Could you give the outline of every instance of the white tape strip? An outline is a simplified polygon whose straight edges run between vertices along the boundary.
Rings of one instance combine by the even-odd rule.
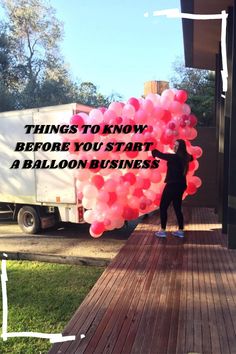
[[[226,41],[226,37],[227,19],[228,15],[225,10],[220,13],[222,14],[206,14],[208,15],[200,14],[196,14],[182,13],[177,9],[165,9],[167,10],[163,10],[155,11],[153,12],[153,16],[166,16],[169,18],[183,18],[197,20],[212,20],[221,19],[221,46],[222,64],[223,70],[221,71],[223,92],[227,92],[228,82],[228,77],[227,58]],[[149,16],[149,12],[145,12],[144,16],[147,17]]]
[[[63,342],[68,341],[72,341],[76,339],[76,335],[68,336],[64,336],[61,334],[50,334],[34,332],[7,332],[8,316],[8,308],[7,293],[7,289],[6,282],[8,281],[7,274],[6,259],[2,259],[1,268],[2,273],[1,274],[2,297],[3,318],[2,327],[2,334],[1,336],[5,342],[9,337],[33,337],[38,338],[49,339],[51,343]],[[3,257],[7,257],[7,254],[3,253]]]

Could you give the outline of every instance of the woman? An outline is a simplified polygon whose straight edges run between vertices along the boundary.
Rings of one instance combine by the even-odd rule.
[[[182,200],[183,194],[187,187],[186,180],[186,175],[188,171],[189,162],[193,160],[193,157],[187,153],[186,145],[184,140],[179,139],[175,141],[173,151],[174,149],[175,154],[169,153],[163,153],[158,150],[153,150],[152,153],[153,157],[157,157],[167,161],[167,172],[165,180],[166,184],[162,194],[160,206],[161,230],[155,233],[156,236],[161,237],[166,237],[167,211],[169,206],[173,201],[173,205],[178,222],[179,230],[173,232],[173,235],[179,237],[184,237],[184,225],[183,214],[181,209],[182,205]]]

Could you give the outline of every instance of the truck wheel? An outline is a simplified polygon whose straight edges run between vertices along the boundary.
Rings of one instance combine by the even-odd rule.
[[[27,206],[25,206],[21,208],[18,213],[17,220],[19,225],[24,232],[29,234],[33,234],[37,233],[40,229],[40,220],[38,215],[36,211],[33,207]]]

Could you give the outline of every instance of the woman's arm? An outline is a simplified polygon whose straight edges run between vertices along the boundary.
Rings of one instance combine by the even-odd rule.
[[[175,154],[167,153],[163,153],[156,149],[152,150],[152,155],[153,157],[157,157],[164,160],[169,161],[173,159],[174,157],[175,159]]]

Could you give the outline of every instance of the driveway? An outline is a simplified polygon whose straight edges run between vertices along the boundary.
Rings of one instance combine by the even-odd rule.
[[[96,239],[92,238],[89,233],[89,224],[80,224],[62,223],[59,227],[46,230],[39,234],[33,235],[23,234],[17,223],[12,221],[7,214],[0,214],[0,250],[1,254],[4,252],[8,254],[9,259],[27,259],[65,263],[88,264],[104,265],[108,264],[110,260],[114,258],[140,220],[138,219],[134,221],[130,222],[121,229],[105,232],[100,238]]]

